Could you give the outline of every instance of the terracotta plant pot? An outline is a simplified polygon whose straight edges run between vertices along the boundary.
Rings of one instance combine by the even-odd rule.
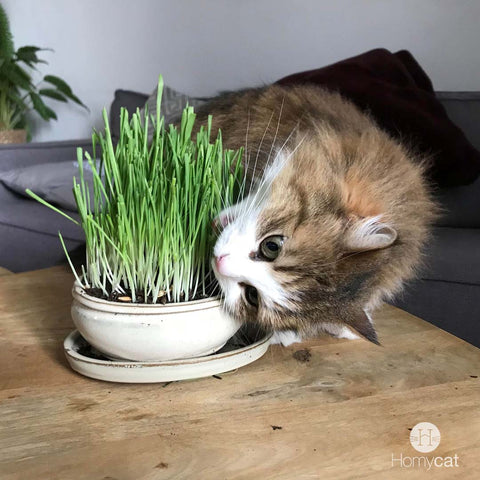
[[[27,139],[27,134],[26,130],[22,130],[18,129],[19,130],[0,130],[0,144],[14,144],[25,143]]]
[[[71,311],[73,322],[83,337],[98,350],[110,358],[140,361],[163,361],[204,356],[216,352],[237,332],[241,324],[225,313],[218,298],[171,304],[132,304],[107,301],[88,295],[76,281],[72,289],[73,301]]]

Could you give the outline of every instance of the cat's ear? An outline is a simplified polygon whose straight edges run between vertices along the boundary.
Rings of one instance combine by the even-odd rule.
[[[233,222],[241,215],[247,211],[251,201],[251,196],[249,195],[240,202],[224,209],[212,220],[212,225],[213,229],[217,232],[221,232],[226,226]]]
[[[349,222],[346,229],[344,240],[345,249],[351,252],[359,252],[380,249],[388,247],[394,243],[397,237],[397,232],[390,224],[381,222],[381,215],[364,218],[352,218]]]
[[[232,218],[227,212],[223,211],[215,217],[212,221],[212,227],[215,232],[220,233],[232,220]]]
[[[346,323],[349,327],[353,329],[363,337],[376,345],[380,345],[377,335],[370,317],[364,310],[360,310],[360,311],[351,316]]]
[[[219,233],[229,224],[233,222],[237,218],[238,212],[238,205],[233,205],[221,211],[212,221],[212,226],[215,232]]]

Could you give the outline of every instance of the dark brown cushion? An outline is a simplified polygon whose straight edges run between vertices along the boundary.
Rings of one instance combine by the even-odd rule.
[[[281,79],[277,83],[284,85],[304,83],[312,83],[338,92],[355,103],[361,109],[370,113],[381,127],[395,137],[400,139],[418,152],[431,158],[431,165],[429,171],[431,180],[439,186],[452,186],[470,184],[480,175],[480,152],[473,147],[460,129],[448,117],[444,108],[435,95],[431,81],[411,54],[404,50],[394,54],[384,49],[376,49],[319,69],[294,74]]]

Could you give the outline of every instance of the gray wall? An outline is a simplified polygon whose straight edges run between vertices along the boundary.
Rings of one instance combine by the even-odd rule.
[[[92,126],[101,126],[101,108],[110,104],[116,87],[150,93],[155,84],[158,74],[162,73],[167,83],[177,89],[195,95],[210,95],[219,90],[258,85],[300,70],[314,68],[381,46],[394,50],[405,48],[412,52],[430,75],[437,89],[452,90],[480,90],[480,0],[470,0],[175,0],[2,0],[10,18],[17,47],[28,44],[54,48],[55,53],[45,52],[50,65],[41,71],[63,76],[91,109],[90,115],[75,106],[55,105],[59,120],[51,125],[36,123],[34,141],[88,137]]]

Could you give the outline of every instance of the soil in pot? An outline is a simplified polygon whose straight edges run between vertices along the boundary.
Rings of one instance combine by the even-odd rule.
[[[109,301],[121,303],[152,304],[154,303],[152,295],[150,295],[145,299],[143,291],[137,290],[135,294],[135,302],[132,302],[131,290],[122,285],[122,287],[125,293],[117,292],[112,292],[107,295],[99,288],[85,288],[84,290],[87,295]],[[192,297],[192,291],[189,297],[189,301],[195,301],[218,296],[219,292],[218,282],[211,276],[206,281],[207,287],[204,294],[203,291],[199,291]],[[165,291],[161,291],[156,303],[157,304],[163,304],[176,303],[169,299]],[[112,291],[111,287],[106,290]]]

